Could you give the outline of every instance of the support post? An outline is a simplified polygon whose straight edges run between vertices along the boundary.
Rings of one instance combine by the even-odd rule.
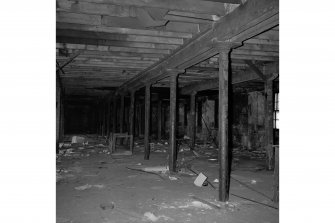
[[[105,106],[104,102],[102,102],[102,134],[103,138],[105,136],[106,126],[106,104]]]
[[[134,113],[135,109],[135,93],[133,90],[131,93],[130,103],[129,118],[129,124],[130,122],[129,129],[129,135],[131,135],[132,136],[130,142],[130,148],[131,152],[133,152],[134,130],[134,117],[135,111]]]
[[[275,149],[275,160],[274,177],[274,182],[273,189],[274,191],[273,200],[276,203],[280,202],[279,201],[279,146],[276,146]]]
[[[149,135],[150,131],[150,100],[151,95],[150,91],[151,85],[149,84],[148,83],[145,87],[145,126],[144,143],[144,147],[145,151],[144,158],[146,160],[148,160],[150,155]]]
[[[229,127],[228,118],[229,82],[229,56],[231,48],[237,44],[231,43],[222,43],[217,46],[219,53],[219,135],[218,133],[219,142],[219,200],[224,202],[228,201],[229,197],[230,176],[229,165]]]
[[[166,120],[165,120],[166,106],[165,108],[163,101],[162,104],[162,113],[161,117],[162,119],[161,123],[162,125],[161,130],[162,128],[162,133],[160,133],[164,136],[162,137],[165,137],[165,126],[166,128],[165,124]]]
[[[264,85],[265,99],[265,107],[264,105],[265,111],[265,126],[264,124],[265,130],[265,135],[266,133],[265,141],[266,139],[265,145],[267,157],[267,165],[269,170],[273,170],[274,166],[274,159],[273,138],[273,80],[271,79],[267,79],[269,80],[266,80]]]
[[[169,164],[169,171],[174,172],[176,172],[177,149],[176,138],[176,122],[177,96],[177,84],[178,74],[183,72],[185,71],[175,70],[170,70],[168,71],[170,78],[170,133],[169,131],[170,137],[169,136],[170,143]]]
[[[124,99],[125,99],[124,95],[121,95],[121,100],[120,115],[120,121],[119,119],[120,123],[120,133],[123,133],[124,129],[124,107],[125,107],[124,103]]]
[[[196,91],[194,91],[191,93],[190,108],[190,132],[191,144],[190,146],[191,150],[194,150],[195,146],[196,133],[195,129],[196,121],[196,115],[195,111],[196,103],[195,98],[196,100]]]
[[[162,124],[162,101],[160,99],[159,94],[158,96],[157,112],[157,139],[160,140],[161,140],[161,136]]]
[[[107,110],[107,138],[109,137],[110,133],[110,122],[111,110],[111,106],[110,99],[108,99],[107,102],[107,107],[108,105]]]
[[[65,103],[63,98],[64,92],[65,91],[61,91],[60,100],[60,128],[59,139],[62,140],[64,139],[64,134],[65,122],[65,118],[64,114],[65,110]]]
[[[112,130],[113,133],[116,133],[117,127],[116,129],[117,121],[117,103],[116,96],[114,96],[113,99],[113,108],[112,117],[113,115],[112,123],[113,127]]]
[[[59,151],[59,143],[60,139],[61,117],[60,118],[61,110],[61,101],[60,97],[61,97],[60,93],[60,88],[57,83],[56,94],[56,152],[58,155]]]

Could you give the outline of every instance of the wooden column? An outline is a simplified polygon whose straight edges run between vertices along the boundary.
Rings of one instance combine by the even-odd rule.
[[[112,118],[113,116],[112,121],[112,131],[114,134],[117,130],[116,126],[117,124],[117,99],[115,95],[113,98],[113,105]]]
[[[183,72],[182,71],[174,70],[169,70],[170,80],[170,126],[169,139],[170,143],[169,164],[169,171],[174,172],[176,172],[177,149],[176,140],[176,131],[177,133],[176,124],[176,116],[177,110],[176,112],[177,106],[177,84],[178,74]]]
[[[130,122],[129,129],[129,134],[133,136],[132,139],[134,139],[134,125],[135,103],[135,93],[133,90],[131,93],[130,103],[129,118],[129,124]],[[133,151],[133,140],[131,140],[130,143],[130,150]]]
[[[151,95],[150,91],[151,85],[149,84],[147,84],[145,88],[145,126],[144,143],[144,153],[145,151],[144,158],[146,160],[148,160],[150,155],[149,135],[150,131],[150,100]]]
[[[121,95],[121,99],[120,114],[120,121],[119,119],[120,123],[120,133],[123,133],[124,129],[124,95]]]
[[[143,135],[143,105],[141,101],[141,104],[139,106],[139,135]]]
[[[160,99],[159,94],[158,96],[157,112],[157,139],[160,140],[161,140],[161,136],[162,124],[162,101]]]
[[[106,103],[104,103],[102,104],[103,112],[103,128],[102,135],[105,136],[106,136],[107,122],[107,117],[106,119],[107,115],[107,112]]]
[[[102,135],[103,125],[103,114],[101,102],[99,104],[99,122],[100,124],[99,133],[102,137],[103,133]]]
[[[273,138],[273,81],[271,77],[270,79],[266,80],[264,85],[265,99],[265,107],[264,105],[265,113],[265,126],[264,124],[265,130],[265,146],[267,153],[267,162],[268,168],[269,170],[273,170],[274,166],[274,159]]]
[[[60,128],[61,118],[60,113],[61,115],[61,101],[60,97],[61,91],[60,93],[60,88],[56,82],[56,151],[58,155],[59,150],[60,132]]]
[[[195,91],[191,93],[190,108],[190,124],[189,122],[190,128],[190,134],[191,142],[190,146],[191,150],[194,150],[195,146],[196,132],[195,124],[196,126],[196,112],[195,114],[196,103],[195,98],[196,100],[196,93]]]
[[[162,112],[161,116],[162,120],[161,123],[162,125],[161,130],[162,128],[162,133],[161,133],[165,138],[165,124],[166,120],[165,120],[166,106],[165,108],[163,101],[162,104]]]
[[[275,149],[275,160],[274,177],[274,182],[273,189],[274,191],[273,200],[276,203],[280,202],[279,201],[279,147],[278,145]]]
[[[60,137],[59,135],[60,140],[63,140],[64,138],[64,134],[65,122],[65,118],[64,114],[65,110],[65,102],[63,98],[64,92],[64,90],[61,91],[60,100],[60,120],[61,118],[60,123]]]
[[[219,200],[224,202],[228,201],[229,197],[230,176],[229,171],[229,139],[228,116],[229,80],[229,53],[233,45],[229,43],[230,44],[221,44],[218,46],[219,54],[219,135],[218,133],[219,142]]]
[[[111,105],[109,97],[107,101],[107,107],[108,105],[107,110],[107,132],[106,130],[107,134],[107,137],[109,137],[110,133],[110,126],[111,110]]]

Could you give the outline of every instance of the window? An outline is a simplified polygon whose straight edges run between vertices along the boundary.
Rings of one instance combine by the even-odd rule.
[[[274,114],[274,118],[273,122],[274,121],[273,125],[274,129],[279,129],[279,93],[275,93]]]

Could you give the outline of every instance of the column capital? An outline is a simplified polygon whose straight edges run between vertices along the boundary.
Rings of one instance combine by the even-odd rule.
[[[213,48],[215,48],[219,53],[222,52],[227,52],[227,53],[232,49],[242,45],[242,43],[240,42],[231,42],[223,41],[219,41],[215,39],[215,40],[212,41]]]
[[[166,69],[165,71],[168,76],[177,76],[177,75],[185,72],[185,70],[183,69]]]

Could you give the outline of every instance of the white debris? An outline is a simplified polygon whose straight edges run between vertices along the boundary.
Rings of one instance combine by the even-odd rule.
[[[186,135],[184,135],[183,139],[188,140],[191,138]]]
[[[169,167],[167,166],[158,166],[154,167],[146,167],[141,170],[152,172],[158,172],[167,173],[165,172],[169,171]]]
[[[204,174],[200,173],[199,173],[198,177],[195,179],[194,184],[199,187],[202,187],[203,183],[205,182],[207,178]]]
[[[155,222],[159,220],[161,218],[165,220],[169,220],[173,221],[173,219],[164,215],[155,216],[153,213],[149,212],[145,212],[144,215],[145,220],[149,220],[153,222]]]
[[[215,183],[219,183],[219,180],[218,179],[214,179],[213,182]]]
[[[155,222],[159,219],[159,218],[154,215],[153,213],[149,212],[145,212],[144,214],[144,218],[145,217],[149,220]]]
[[[172,180],[178,180],[178,178],[171,176],[173,177],[169,176],[169,179]]]
[[[84,137],[77,136],[73,136],[71,142],[72,143],[84,143],[85,139]]]
[[[258,182],[255,180],[251,180],[251,184],[256,184]]]
[[[106,186],[99,184],[95,185],[91,185],[87,184],[86,185],[82,185],[82,186],[75,187],[76,190],[84,190],[89,189],[93,187],[100,189],[104,188]]]
[[[189,208],[191,207],[205,209],[212,209],[212,207],[210,207],[210,206],[199,201],[191,201],[193,202],[188,202],[186,205],[178,206],[178,208]]]

